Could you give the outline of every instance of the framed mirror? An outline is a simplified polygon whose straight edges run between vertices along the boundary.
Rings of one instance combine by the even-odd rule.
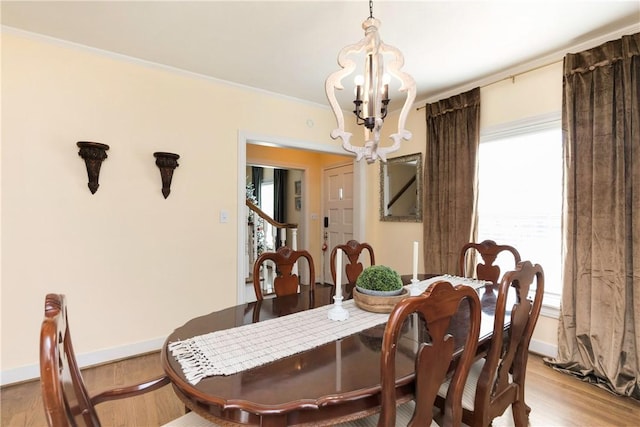
[[[386,163],[380,161],[380,221],[417,222],[422,222],[422,152],[388,159]]]

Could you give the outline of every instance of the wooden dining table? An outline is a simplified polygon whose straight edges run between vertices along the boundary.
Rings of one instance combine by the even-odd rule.
[[[169,350],[170,343],[210,333],[268,320],[333,303],[333,287],[318,286],[313,293],[304,289],[298,294],[272,298],[235,306],[192,319],[169,334],[162,351],[162,364],[176,394],[189,409],[221,425],[299,426],[308,425],[334,425],[379,411],[380,403],[380,351],[385,324],[379,325],[311,349],[250,369],[230,375],[206,376],[195,385],[187,379],[180,364]],[[396,375],[397,401],[402,402],[413,399],[414,365],[417,346],[416,321],[406,323],[398,346]],[[478,357],[486,353],[492,334],[494,316],[490,298],[483,305]],[[305,324],[294,326],[304,338]],[[477,290],[482,300],[487,293],[482,288]],[[458,323],[464,325],[464,314],[462,309]]]

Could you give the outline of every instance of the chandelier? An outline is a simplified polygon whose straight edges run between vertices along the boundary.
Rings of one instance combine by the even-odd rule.
[[[409,140],[412,136],[411,132],[404,128],[408,113],[415,99],[416,87],[414,79],[400,69],[404,64],[404,57],[398,49],[383,43],[379,35],[380,21],[373,17],[373,2],[369,1],[370,16],[361,24],[366,36],[357,43],[345,47],[339,52],[338,61],[341,69],[332,73],[325,82],[325,90],[331,107],[336,117],[338,127],[331,132],[332,139],[342,138],[343,149],[355,153],[357,160],[366,159],[369,164],[379,159],[385,163],[388,154],[398,150],[402,139]],[[357,125],[363,125],[365,142],[363,146],[353,146],[350,141],[352,134],[345,131],[343,113],[336,96],[336,90],[344,89],[342,79],[352,74],[356,69],[356,62],[351,58],[364,56],[364,75],[357,75],[354,81],[355,88],[354,113]],[[399,115],[397,132],[389,135],[393,141],[390,146],[379,146],[380,134],[388,109],[389,99],[389,85],[392,77],[401,83],[398,89],[400,93],[407,92],[403,107]]]

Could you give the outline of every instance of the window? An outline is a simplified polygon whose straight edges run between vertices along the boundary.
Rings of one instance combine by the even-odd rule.
[[[479,150],[479,160],[478,241],[489,239],[494,240],[499,244],[508,244],[517,248],[523,259],[542,265],[545,275],[545,296],[543,302],[545,306],[558,307],[562,290],[561,275],[562,262],[561,245],[562,179],[563,172],[561,127],[559,117],[549,117],[513,124],[491,132],[483,132]],[[512,269],[511,259],[502,259],[498,258],[497,263],[503,272]]]

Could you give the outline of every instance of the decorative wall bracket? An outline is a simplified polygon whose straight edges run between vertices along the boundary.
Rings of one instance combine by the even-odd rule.
[[[110,146],[101,143],[84,141],[79,141],[76,145],[80,148],[79,152],[79,156],[83,158],[85,162],[89,181],[88,186],[92,194],[96,192],[99,186],[99,175],[102,161],[108,157],[106,153]]]
[[[177,160],[181,157],[177,154],[164,152],[155,152],[154,156],[156,159],[156,165],[159,167],[161,176],[162,184],[162,193],[165,199],[167,198],[170,193],[170,188],[174,169],[179,166]]]

